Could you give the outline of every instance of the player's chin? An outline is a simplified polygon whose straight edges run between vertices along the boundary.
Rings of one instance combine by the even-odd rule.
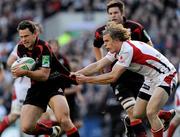
[[[112,19],[113,22],[118,23],[118,19]]]
[[[27,48],[31,47],[30,46],[30,44],[28,43],[24,43],[24,46]]]

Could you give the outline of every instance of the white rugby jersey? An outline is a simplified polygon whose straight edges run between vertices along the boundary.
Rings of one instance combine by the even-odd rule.
[[[122,46],[119,52],[120,53],[113,54],[109,52],[108,53],[105,57],[112,61],[112,62],[117,59],[119,60],[115,63],[123,66],[124,66],[128,69],[134,72],[136,72],[140,74],[150,78],[154,78],[162,74],[172,74],[176,72],[176,71],[175,67],[171,64],[165,56],[164,56],[158,51],[152,47],[145,43],[138,41],[129,40],[124,42],[123,42]]]
[[[31,85],[30,78],[23,76],[25,77],[20,77],[15,79],[14,83],[15,91],[18,97],[20,96],[24,96],[25,99],[26,93],[25,95],[21,93],[23,92],[27,93],[27,91],[30,87]],[[17,54],[17,49],[18,45],[16,45],[11,53],[11,55],[15,56],[15,57],[19,58]]]
[[[18,45],[16,45],[11,53],[11,55],[16,56],[18,58],[19,58],[17,54],[17,49]]]

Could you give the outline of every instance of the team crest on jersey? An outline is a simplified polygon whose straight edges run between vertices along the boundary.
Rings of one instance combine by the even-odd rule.
[[[42,67],[50,67],[50,56],[46,55],[44,56],[42,56]]]
[[[118,57],[119,62],[124,63],[125,63],[125,61],[128,57],[128,52],[126,52],[122,54]]]

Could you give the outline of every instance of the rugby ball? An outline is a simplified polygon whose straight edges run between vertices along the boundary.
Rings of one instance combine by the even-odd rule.
[[[34,68],[35,64],[36,64],[34,59],[30,57],[23,57],[18,59],[12,64],[11,68],[18,67],[25,70],[32,70]]]

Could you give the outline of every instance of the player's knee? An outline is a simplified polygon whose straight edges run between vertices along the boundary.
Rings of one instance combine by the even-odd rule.
[[[156,109],[150,108],[152,107],[147,107],[146,114],[148,118],[148,119],[153,117],[157,115]]]
[[[9,119],[12,123],[16,121],[20,116],[21,115],[17,114],[12,113],[10,114],[9,115]]]
[[[72,124],[69,113],[68,112],[64,112],[61,116],[62,117],[58,117],[57,119],[59,123],[60,123],[62,128],[65,130],[71,128],[72,125],[70,124]]]
[[[133,110],[133,118],[138,119],[140,119],[144,117],[144,112],[136,111],[138,110]]]
[[[26,133],[27,134],[31,134],[33,131],[35,127],[36,126],[31,123],[29,124],[25,123],[27,124],[21,123],[21,128],[22,132]]]
[[[33,131],[32,130],[29,126],[24,126],[26,125],[22,126],[21,127],[22,132],[27,133],[25,134],[29,134]]]

